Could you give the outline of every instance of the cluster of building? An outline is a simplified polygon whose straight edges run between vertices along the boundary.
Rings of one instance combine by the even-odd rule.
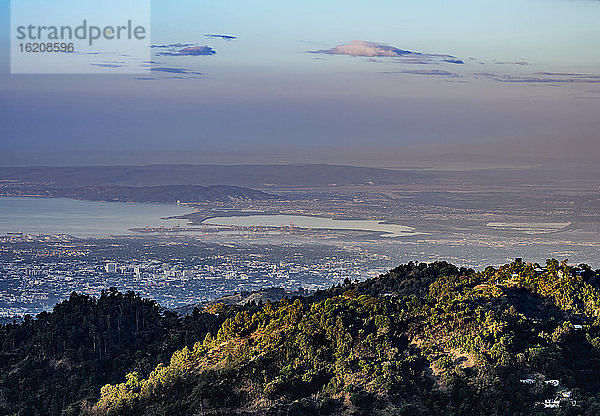
[[[0,244],[0,319],[48,310],[74,292],[98,296],[103,290],[114,287],[121,291],[132,290],[157,301],[164,307],[176,307],[208,301],[237,292],[252,291],[267,287],[279,287],[288,291],[295,291],[300,288],[311,291],[340,283],[346,278],[363,280],[387,270],[389,260],[375,254],[364,252],[359,254],[343,249],[307,248],[300,246],[287,249],[292,255],[283,248],[274,246],[255,246],[241,247],[172,242],[146,244],[141,241],[120,241],[111,239],[91,241],[80,240],[43,242],[38,240],[27,241],[21,236],[17,242]]]
[[[564,388],[560,388],[560,381],[556,379],[552,379],[546,380],[544,376],[542,375],[535,379],[533,378],[521,379],[520,382],[527,385],[548,385],[556,388],[556,394],[554,398],[544,400],[544,401],[535,403],[538,406],[542,406],[548,409],[557,409],[561,407],[561,405],[569,404],[572,406],[577,406],[577,401],[574,399],[572,391]]]

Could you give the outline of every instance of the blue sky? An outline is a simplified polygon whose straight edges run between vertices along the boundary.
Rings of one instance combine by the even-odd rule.
[[[440,160],[440,155],[472,153],[493,161],[498,156],[515,164],[550,159],[564,152],[574,159],[595,159],[599,153],[600,111],[600,0],[444,1],[309,1],[295,2],[257,1],[152,1],[152,41],[153,45],[186,44],[153,49],[154,70],[149,76],[121,75],[11,75],[9,68],[9,1],[1,2],[0,19],[3,29],[0,46],[0,164],[241,163],[320,162],[402,166],[419,159]],[[232,39],[205,36],[212,34],[236,37]]]

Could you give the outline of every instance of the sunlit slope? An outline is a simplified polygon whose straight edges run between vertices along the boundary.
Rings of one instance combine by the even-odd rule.
[[[549,411],[562,413],[591,411],[600,399],[597,391],[600,374],[600,323],[597,319],[600,296],[597,286],[598,273],[586,266],[574,267],[551,260],[544,268],[518,261],[497,269],[490,267],[482,272],[457,268],[446,263],[403,265],[383,276],[363,283],[346,285],[320,292],[309,298],[268,303],[254,313],[243,311],[225,321],[215,336],[208,335],[192,347],[177,351],[168,364],[161,364],[146,377],[131,372],[122,384],[103,386],[98,404],[86,407],[87,412],[105,414],[289,414],[526,415]]]

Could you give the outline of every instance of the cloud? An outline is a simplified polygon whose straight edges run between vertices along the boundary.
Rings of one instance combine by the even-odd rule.
[[[550,84],[581,83],[600,83],[600,75],[575,73],[536,72],[536,73],[521,75],[512,75],[483,72],[472,74],[476,77],[481,77],[491,79],[498,82],[511,83],[527,83]]]
[[[494,61],[494,64],[501,65],[517,65],[524,66],[529,65],[529,63],[523,60],[521,61],[512,61],[514,62],[508,61]]]
[[[182,75],[172,75],[174,76],[154,77],[134,77],[133,79],[137,80],[146,81],[164,80],[171,79],[199,79],[202,77],[193,77]]]
[[[420,75],[437,76],[441,76],[460,77],[460,75],[453,73],[448,71],[435,69],[430,69],[432,70],[409,70],[401,71],[406,74]]]
[[[201,45],[196,45],[188,43],[171,43],[173,44],[157,45],[152,45],[151,48],[163,49],[155,54],[158,56],[208,56],[215,55],[216,51],[209,46]]]
[[[91,63],[91,65],[100,67],[111,68],[119,68],[127,66],[123,63]]]
[[[395,57],[411,55],[415,56],[415,55],[419,56],[423,54],[400,49],[395,47],[372,42],[358,40],[354,40],[348,44],[340,45],[330,49],[325,50],[309,51],[312,53],[318,53],[334,55],[343,55],[369,57]]]
[[[184,48],[174,51],[170,51],[160,52],[155,55],[159,56],[208,56],[217,54],[213,49],[207,46],[192,46]]]
[[[397,71],[383,72],[390,74],[399,74],[397,73],[404,74],[416,75],[429,76],[441,76],[457,78],[462,76],[455,73],[443,70],[435,69],[425,69],[421,70],[407,70]]]
[[[192,43],[170,43],[172,44],[155,45],[151,45],[151,48],[179,48],[191,46],[195,45]]]
[[[333,55],[344,55],[358,57],[383,57],[406,58],[414,63],[425,64],[443,62],[457,64],[465,64],[462,60],[451,55],[437,54],[428,54],[401,49],[396,47],[379,43],[360,40],[354,40],[347,44],[339,45],[330,49],[309,51],[309,53]]]
[[[451,58],[446,58],[448,59],[443,59],[444,62],[456,64],[464,64],[464,61],[463,61],[459,59]]]
[[[440,62],[437,60],[430,57],[424,56],[423,57],[415,58],[405,57],[407,58],[400,58],[394,61],[404,64],[428,65],[434,64],[438,64]]]
[[[134,79],[144,81],[162,80],[171,79],[205,79],[205,74],[194,70],[185,68],[170,66],[162,66],[158,67],[153,67],[150,69],[151,73],[149,76],[142,76],[134,77]]]
[[[228,41],[230,41],[236,39],[238,38],[235,36],[224,35],[216,34],[207,34],[206,37],[211,38],[217,38],[222,39]]]
[[[553,76],[568,77],[576,79],[600,79],[600,75],[591,74],[573,73],[567,73],[547,72],[538,72],[534,74],[548,76]]]
[[[192,71],[184,68],[164,67],[154,67],[150,69],[153,72],[163,72],[175,74],[197,75],[203,75],[203,73],[201,72]]]

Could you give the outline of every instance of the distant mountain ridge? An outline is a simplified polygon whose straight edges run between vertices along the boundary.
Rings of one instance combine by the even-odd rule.
[[[274,195],[248,188],[225,185],[202,186],[188,185],[165,185],[161,186],[141,186],[137,187],[127,186],[94,186],[71,189],[57,189],[52,191],[53,196],[58,197],[73,198],[97,201],[146,202],[179,202],[227,201],[233,199],[243,199],[262,200],[275,198]]]
[[[135,186],[180,185],[212,185],[216,184],[260,187],[271,184],[276,185],[314,186],[364,184],[397,184],[405,181],[421,178],[422,174],[415,172],[363,167],[319,164],[308,164],[306,165],[158,165],[136,166],[67,166],[63,167],[45,166],[23,167],[0,167],[0,180],[12,180],[51,184],[62,187],[78,187],[90,185],[103,186]]]

